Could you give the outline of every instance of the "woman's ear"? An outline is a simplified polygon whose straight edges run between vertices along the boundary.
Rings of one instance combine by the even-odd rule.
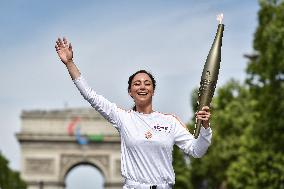
[[[132,99],[133,97],[130,90],[128,90],[129,97],[130,95],[131,97]]]

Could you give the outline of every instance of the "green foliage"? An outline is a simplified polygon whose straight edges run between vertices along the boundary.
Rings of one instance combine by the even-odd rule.
[[[213,138],[212,143],[206,155],[200,159],[191,159],[189,181],[195,189],[284,189],[284,150],[283,146],[284,136],[284,52],[284,1],[278,0],[260,0],[259,25],[256,31],[253,45],[257,56],[251,57],[247,69],[247,77],[246,84],[241,84],[232,80],[218,90],[214,97],[211,108],[212,115],[211,119],[211,123],[213,131]],[[195,105],[196,98],[193,94],[192,99],[193,105]],[[193,127],[193,123],[191,123],[191,130]]]
[[[189,163],[186,162],[185,157],[183,153],[178,147],[174,146],[173,156],[174,158],[173,164],[176,176],[176,183],[174,188],[177,189],[191,189],[192,187],[190,180],[189,181],[190,175]]]
[[[27,187],[24,181],[22,179],[21,181],[20,175],[18,172],[11,170],[8,166],[8,161],[0,154],[0,188],[3,189],[26,189]]]
[[[283,130],[284,132],[284,93],[284,53],[282,49],[284,48],[284,1],[260,1],[261,8],[259,12],[259,25],[255,34],[254,47],[259,56],[250,61],[247,69],[248,77],[247,82],[250,89],[251,97],[257,102],[253,110],[259,114],[253,126],[246,130],[241,141],[240,156],[237,161],[233,163],[228,171],[229,183],[230,188],[243,188],[248,189],[255,188],[284,189],[284,166],[283,147],[282,142],[284,139]]]
[[[255,189],[259,188],[272,189],[281,189],[284,187],[283,182],[284,178],[283,173],[283,164],[284,158],[282,153],[276,153],[273,151],[249,152],[247,150],[244,154],[243,152],[237,161],[232,163],[228,171],[228,175],[229,179],[228,188],[245,189]]]
[[[234,80],[231,80],[224,86],[218,90],[212,103],[211,108],[212,115],[211,122],[213,130],[213,136],[212,144],[207,153],[202,159],[192,159],[192,166],[191,173],[192,171],[191,181],[195,188],[207,188],[209,189],[226,187],[227,181],[227,173],[228,167],[239,157],[240,140],[239,138],[247,127],[252,124],[255,115],[249,114],[251,107],[254,103],[254,101],[249,101],[249,94],[247,89]]]

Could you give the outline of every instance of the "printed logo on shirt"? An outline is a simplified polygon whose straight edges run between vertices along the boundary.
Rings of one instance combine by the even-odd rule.
[[[145,134],[145,138],[148,139],[152,138],[152,133],[149,131],[148,130]]]
[[[157,131],[166,131],[164,132],[168,131],[168,127],[166,126],[161,126],[158,124],[154,126],[154,129]]]

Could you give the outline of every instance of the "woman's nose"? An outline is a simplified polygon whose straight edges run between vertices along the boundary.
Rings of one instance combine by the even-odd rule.
[[[140,86],[140,89],[145,89],[145,84],[142,83]]]

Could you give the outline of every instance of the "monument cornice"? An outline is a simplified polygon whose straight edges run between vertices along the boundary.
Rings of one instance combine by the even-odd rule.
[[[21,133],[17,133],[16,136],[19,142],[58,142],[77,142],[77,140],[75,136],[63,135],[51,135],[37,134]],[[103,136],[103,139],[99,141],[91,141],[94,142],[99,142],[97,143],[106,142],[120,142],[120,137],[118,136],[111,135],[107,136]]]
[[[79,117],[86,120],[90,119],[99,120],[106,120],[93,108],[65,108],[65,109],[45,110],[26,110],[22,111],[21,115],[21,119],[65,119],[69,117],[70,118]]]

